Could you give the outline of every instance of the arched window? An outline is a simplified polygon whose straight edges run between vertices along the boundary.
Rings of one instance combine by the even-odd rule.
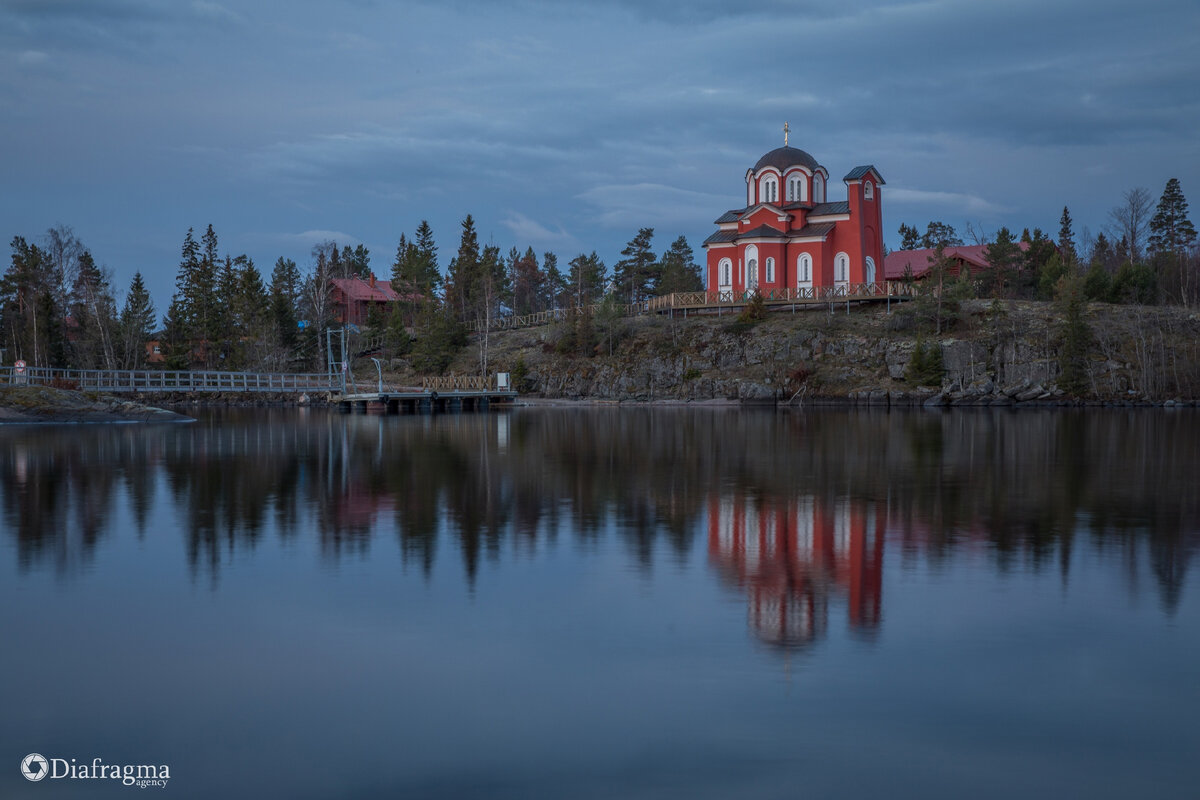
[[[747,245],[745,252],[746,265],[745,282],[745,289],[752,290],[756,288],[758,283],[758,253],[756,245]]]
[[[772,285],[775,281],[775,259],[771,257],[766,259],[765,266],[765,282]]]
[[[870,200],[874,199],[874,187],[872,182],[868,180],[864,184],[864,195],[865,199]]]
[[[728,257],[720,261],[718,267],[718,276],[719,288],[724,289],[729,289],[732,285],[732,262]]]
[[[792,200],[802,202],[807,199],[807,185],[804,175],[797,175],[792,177],[790,184],[792,188]]]
[[[762,180],[760,195],[760,202],[769,203],[773,203],[778,201],[778,183],[775,177],[769,176]]]
[[[834,272],[834,279],[835,285],[846,285],[848,282],[848,274],[849,258],[846,253],[842,252],[835,257]]]
[[[865,273],[864,282],[868,284],[874,284],[876,281],[876,266],[873,258],[868,256],[865,260]]]
[[[812,258],[808,253],[803,253],[798,256],[797,263],[797,283],[799,288],[805,288],[811,286],[812,282]]]

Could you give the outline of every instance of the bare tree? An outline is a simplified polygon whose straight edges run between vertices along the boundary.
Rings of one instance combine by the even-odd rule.
[[[1123,192],[1123,202],[1108,211],[1114,238],[1125,237],[1128,243],[1130,261],[1135,264],[1141,260],[1142,248],[1147,232],[1153,206],[1151,195],[1146,188],[1138,187]]]

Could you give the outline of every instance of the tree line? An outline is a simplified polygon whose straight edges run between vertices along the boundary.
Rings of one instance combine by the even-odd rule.
[[[69,227],[52,227],[39,242],[13,237],[11,262],[0,281],[0,362],[23,359],[31,366],[120,369],[145,367],[274,370],[323,369],[326,361],[323,331],[335,323],[334,279],[372,276],[371,253],[361,244],[351,248],[329,240],[315,245],[304,271],[291,259],[280,257],[266,278],[247,254],[222,253],[218,234],[210,223],[198,237],[193,227],[185,233],[172,296],[161,320],[140,271],[133,276],[119,306],[110,271],[102,267]],[[421,371],[442,371],[455,351],[466,343],[465,324],[497,316],[590,306],[609,297],[632,303],[661,292],[700,290],[704,283],[687,238],[679,236],[660,257],[653,252],[653,228],[640,229],[611,271],[595,252],[578,255],[561,268],[556,254],[512,247],[506,255],[492,242],[481,246],[472,216],[462,221],[458,248],[443,272],[432,227],[422,220],[411,238],[402,233],[387,276],[400,299],[387,312],[372,307],[367,327],[383,335],[391,354],[410,356]],[[481,356],[486,366],[486,342]]]
[[[1178,178],[1169,179],[1156,206],[1148,189],[1134,188],[1123,193],[1121,202],[1109,211],[1107,228],[1093,237],[1086,227],[1078,240],[1069,208],[1064,207],[1055,240],[1038,228],[1018,234],[1003,226],[991,236],[968,225],[968,234],[976,244],[985,245],[984,256],[989,268],[969,277],[974,292],[992,297],[1053,300],[1060,292],[1063,278],[1078,279],[1084,299],[1115,303],[1194,305],[1200,301],[1200,251],[1195,228],[1188,216],[1188,205]],[[901,250],[928,249],[936,251],[930,258],[930,277],[943,282],[948,264],[944,249],[965,244],[952,225],[933,220],[922,234],[915,226],[900,224]]]

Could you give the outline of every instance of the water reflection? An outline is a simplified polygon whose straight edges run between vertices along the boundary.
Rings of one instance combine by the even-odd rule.
[[[828,503],[809,495],[788,502],[751,498],[741,493],[710,498],[708,546],[710,558],[725,578],[744,588],[748,596],[750,627],[762,641],[785,647],[803,647],[822,637],[827,629],[831,596],[846,596],[849,626],[870,635],[880,624],[884,533],[883,517],[872,503],[842,501]]]
[[[189,566],[215,584],[236,554],[254,552],[263,537],[318,537],[320,555],[334,564],[395,541],[406,563],[429,575],[439,557],[459,558],[468,588],[483,562],[545,545],[562,533],[585,545],[613,535],[623,543],[637,568],[649,571],[656,557],[686,559],[701,538],[718,572],[748,595],[750,625],[763,640],[793,647],[817,640],[828,625],[830,601],[845,602],[848,625],[868,634],[880,625],[884,542],[895,543],[904,559],[923,558],[936,565],[963,552],[984,551],[997,570],[1058,570],[1068,581],[1078,536],[1126,564],[1133,593],[1141,560],[1149,561],[1164,610],[1177,607],[1197,542],[1198,419],[1191,413],[1138,412],[903,414],[826,411],[805,414],[737,411],[533,410],[504,415],[385,418],[287,410],[215,412],[193,425],[0,429],[0,506],[22,570],[47,566],[66,576],[86,565],[112,536],[117,509],[126,509],[139,536],[157,511],[166,511],[183,537]]]

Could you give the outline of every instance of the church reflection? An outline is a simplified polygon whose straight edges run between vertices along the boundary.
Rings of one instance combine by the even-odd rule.
[[[742,588],[747,596],[749,626],[761,641],[785,648],[803,648],[827,634],[831,605],[845,604],[848,624],[856,631],[871,635],[881,622],[884,517],[874,505],[806,496],[783,500],[735,494],[715,495],[708,500],[708,556],[725,580]]]

